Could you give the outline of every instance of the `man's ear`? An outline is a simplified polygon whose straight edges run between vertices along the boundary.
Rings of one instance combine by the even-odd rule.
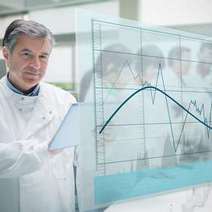
[[[4,47],[3,47],[2,51],[4,59],[5,59],[6,64],[8,64],[9,59],[9,55],[10,53],[8,48]]]

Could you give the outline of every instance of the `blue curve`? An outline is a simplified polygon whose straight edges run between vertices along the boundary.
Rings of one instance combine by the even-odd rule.
[[[153,89],[157,91],[158,91],[170,99],[176,104],[184,110],[190,115],[198,121],[209,129],[210,129],[211,131],[212,127],[210,126],[200,119],[193,114],[182,105],[173,98],[166,93],[160,89],[154,86],[147,86],[143,87],[139,89],[130,95],[125,101],[120,104],[120,105],[113,113],[110,117],[105,123],[99,132],[99,134],[101,134],[105,128],[110,122],[115,115],[129,100],[138,93],[144,90],[149,89]],[[192,104],[192,101],[191,102]]]

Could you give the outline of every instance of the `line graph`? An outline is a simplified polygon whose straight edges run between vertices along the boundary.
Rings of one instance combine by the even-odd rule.
[[[160,63],[159,65],[157,74],[156,85],[152,87],[151,83],[145,82],[142,87],[134,92],[124,100],[112,114],[104,124],[99,132],[99,134],[101,134],[114,117],[123,106],[132,98],[137,94],[145,90],[150,90],[151,97],[152,101],[152,104],[154,104],[156,96],[156,92],[158,92],[163,95],[165,96],[167,102],[167,98],[171,101],[175,103],[177,106],[181,108],[187,113],[184,119],[180,135],[178,140],[176,143],[175,141],[172,124],[171,117],[169,111],[169,106],[167,103],[167,113],[169,114],[169,118],[173,145],[175,152],[176,152],[180,143],[181,138],[183,131],[187,118],[188,114],[200,123],[207,128],[208,136],[209,138],[209,133],[212,128],[209,124],[211,123],[211,117],[212,105],[211,103],[209,115],[210,114],[209,119],[205,114],[205,109],[204,104],[198,105],[197,100],[190,100],[189,105],[188,103],[188,108],[186,108],[172,97],[166,93],[165,83],[163,79],[163,75],[161,65]],[[193,106],[194,107],[196,112],[203,117],[201,121],[197,116],[190,112],[190,108]],[[161,76],[163,84],[163,90],[162,90],[157,87],[159,78],[159,76]]]
[[[122,20],[115,20],[108,17],[95,17],[93,13],[87,16],[83,13],[76,19],[80,22],[79,35],[78,58],[84,58],[83,64],[80,60],[78,64],[79,71],[80,93],[84,97],[82,101],[85,105],[80,114],[80,127],[83,131],[80,137],[80,159],[81,169],[79,173],[81,184],[80,203],[84,211],[108,205],[114,201],[171,191],[212,181],[212,175],[209,171],[212,167],[212,82],[212,71],[206,77],[202,76],[199,67],[207,67],[210,71],[212,67],[212,61],[206,60],[200,51],[205,44],[212,44],[206,37],[163,28],[148,27],[138,23]],[[166,201],[176,201],[170,198]]]
[[[139,27],[131,29],[124,25],[118,25],[102,21],[92,20],[92,41],[94,81],[94,87],[96,130],[96,138],[97,170],[105,174],[107,168],[107,164],[121,163],[125,161],[147,160],[153,158],[162,158],[168,155],[195,154],[199,149],[193,149],[184,148],[187,141],[196,145],[195,143],[202,143],[202,139],[212,147],[210,141],[211,135],[212,103],[202,84],[194,85],[193,83],[197,78],[187,71],[189,78],[183,75],[184,66],[189,67],[189,63],[194,67],[202,62],[195,57],[189,58],[188,52],[196,51],[186,46],[189,37],[163,32],[145,29]],[[119,42],[108,45],[106,44],[111,42],[107,40],[107,30],[112,32],[117,30],[119,37],[123,36],[124,42]],[[129,154],[124,152],[120,158],[114,153],[116,148],[122,148],[127,149],[132,141],[132,148],[130,156],[125,156]],[[181,74],[177,76],[171,76],[171,68],[167,69],[169,64],[173,64],[177,63],[178,70]],[[177,55],[169,55],[169,50],[176,49],[176,45],[179,52],[186,48],[186,53],[181,52]],[[128,145],[121,132],[126,130],[129,127]],[[127,34],[131,30],[133,31],[128,34],[133,37],[130,42],[131,46],[128,45],[128,38]],[[198,45],[206,40],[197,38],[196,41]],[[155,137],[151,137],[151,132],[156,132]],[[161,147],[157,148],[157,141],[161,143]],[[107,143],[108,132],[111,137]],[[196,38],[192,37],[192,46]],[[151,148],[155,145],[155,153]],[[158,46],[165,47],[162,51]],[[128,118],[132,113],[132,119]],[[140,141],[140,147],[136,144]],[[133,46],[134,40],[137,45]],[[125,35],[125,26],[127,30]],[[196,132],[199,135],[195,137]],[[129,46],[131,49],[125,48]],[[136,155],[140,155],[139,159]]]

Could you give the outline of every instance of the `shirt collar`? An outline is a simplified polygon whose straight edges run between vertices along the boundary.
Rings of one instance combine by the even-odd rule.
[[[38,96],[40,88],[39,84],[35,86],[31,89],[29,90],[31,91],[25,92],[27,93],[21,91],[14,86],[16,85],[12,84],[12,83],[9,79],[9,74],[8,72],[6,79],[6,84],[9,89],[18,94],[19,94],[27,96]]]

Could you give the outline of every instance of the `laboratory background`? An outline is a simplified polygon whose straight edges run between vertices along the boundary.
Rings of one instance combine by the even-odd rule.
[[[210,212],[211,208],[212,189],[211,185],[212,177],[210,173],[212,153],[211,135],[212,57],[212,1],[206,0],[105,0],[0,0],[0,43],[2,43],[5,28],[15,19],[34,20],[46,26],[53,32],[55,43],[44,80],[73,94],[81,105],[80,111],[81,115],[80,121],[76,123],[80,130],[79,148],[75,166],[75,207],[76,211],[139,212],[154,212],[158,211],[169,212]],[[0,50],[0,78],[7,74],[7,69]],[[205,74],[201,72],[207,65],[207,70]],[[200,72],[193,74],[199,68]]]

